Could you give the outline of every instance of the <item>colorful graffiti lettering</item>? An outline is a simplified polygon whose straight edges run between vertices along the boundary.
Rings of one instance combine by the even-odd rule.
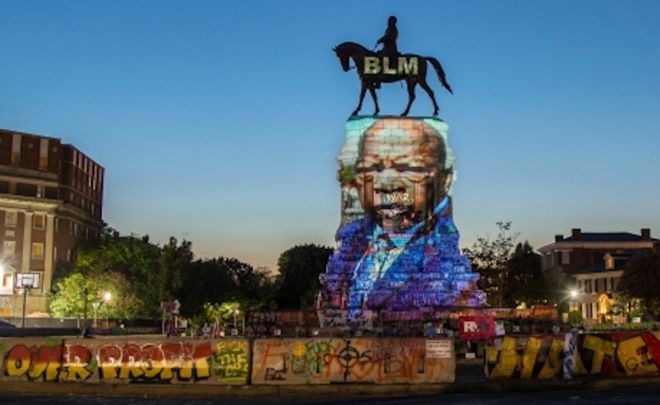
[[[637,333],[627,332],[626,333],[572,334],[557,336],[532,336],[506,337],[487,347],[486,352],[486,374],[488,378],[524,378],[547,379],[559,377],[570,378],[574,375],[598,375],[611,377],[628,376],[649,376],[658,374],[660,363],[660,342],[655,334],[650,332]]]
[[[213,356],[213,374],[218,380],[227,382],[231,381],[242,382],[246,381],[248,376],[249,361],[248,356],[249,348],[248,341],[241,340],[235,341],[221,341],[216,344],[215,348],[215,352]]]
[[[90,351],[79,343],[70,345],[62,343],[54,345],[28,346],[24,344],[18,344],[9,349],[5,357],[4,364],[5,374],[9,377],[19,378],[26,377],[31,380],[41,379],[45,381],[83,381],[88,379],[92,374],[89,368],[92,356]]]
[[[131,380],[152,379],[167,381],[175,378],[179,380],[206,379],[210,377],[209,361],[213,355],[210,341],[194,345],[190,343],[173,342],[169,343],[140,345],[135,343],[127,343],[123,345],[109,344],[99,347],[98,356],[102,379],[127,379]]]

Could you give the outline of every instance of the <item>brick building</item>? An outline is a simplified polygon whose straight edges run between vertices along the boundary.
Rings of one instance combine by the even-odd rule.
[[[577,289],[577,297],[571,300],[571,305],[581,311],[583,319],[588,322],[610,320],[612,315],[611,308],[614,303],[612,293],[615,289],[621,276],[626,263],[632,256],[660,253],[660,240],[651,237],[650,229],[644,227],[639,234],[624,232],[592,233],[582,232],[580,228],[574,228],[569,237],[565,238],[561,235],[556,235],[554,243],[542,247],[538,250],[542,256],[542,269],[547,272],[553,272],[564,275],[568,282],[567,289]]]
[[[59,139],[0,129],[0,261],[0,316],[22,316],[22,290],[16,288],[16,273],[38,273],[42,282],[39,288],[28,291],[26,313],[45,312],[47,294],[51,287],[54,270],[58,264],[71,262],[76,257],[76,251],[83,243],[97,241],[103,228],[102,211],[104,169],[90,158],[71,145],[62,143]]]

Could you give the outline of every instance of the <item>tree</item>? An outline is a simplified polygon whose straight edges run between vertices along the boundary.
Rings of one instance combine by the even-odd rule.
[[[468,248],[464,249],[464,253],[470,260],[474,269],[480,273],[481,277],[478,283],[479,288],[486,292],[489,304],[495,307],[502,307],[504,304],[504,296],[505,286],[508,274],[508,262],[511,255],[517,235],[510,235],[511,222],[496,222],[499,230],[496,237],[493,241],[488,237],[478,237],[472,248]]]
[[[80,253],[70,272],[75,272],[96,277],[101,274],[112,273],[121,274],[127,281],[134,296],[138,298],[142,304],[136,316],[141,318],[158,317],[160,310],[160,293],[158,287],[158,281],[161,251],[160,247],[150,242],[148,236],[141,237],[133,236],[121,236],[116,232],[104,234],[100,245],[94,248],[86,250]],[[66,274],[59,274],[60,278]]]
[[[192,247],[192,243],[185,240],[179,245],[176,238],[170,237],[169,242],[161,248],[159,260],[158,274],[154,284],[157,288],[159,302],[168,301],[175,299],[180,299],[181,290],[183,286],[183,281],[190,269],[193,258]]]
[[[642,307],[649,314],[656,315],[660,307],[660,255],[654,253],[651,255],[633,257],[627,262],[624,268],[623,273],[617,287],[617,292],[626,300],[639,299]]]
[[[504,305],[508,307],[514,307],[524,302],[529,305],[547,302],[551,297],[551,289],[548,282],[542,273],[541,264],[541,256],[535,252],[529,242],[525,241],[524,243],[518,243],[506,264],[507,272],[507,277],[504,285],[503,295]]]
[[[282,253],[278,260],[279,273],[275,281],[275,301],[280,308],[288,308],[297,309],[310,307],[314,305],[320,286],[319,275],[325,271],[329,257],[332,253],[332,249],[324,246],[318,246],[314,244],[306,244],[293,247]]]
[[[49,305],[51,313],[56,317],[66,317],[83,318],[86,313],[88,318],[92,318],[92,303],[99,302],[100,314],[107,315],[112,318],[132,319],[139,313],[143,303],[135,294],[128,280],[121,274],[117,272],[108,272],[104,273],[94,272],[84,274],[80,272],[75,272],[57,281],[49,298]],[[106,292],[110,293],[111,299],[107,302],[103,301],[103,296]]]
[[[206,314],[205,308],[219,305],[225,302],[233,301],[240,302],[242,309],[262,303],[272,289],[272,282],[266,269],[255,269],[250,265],[234,258],[220,257],[208,260],[197,260],[192,263],[183,280],[180,296],[182,314],[191,317],[197,317]]]

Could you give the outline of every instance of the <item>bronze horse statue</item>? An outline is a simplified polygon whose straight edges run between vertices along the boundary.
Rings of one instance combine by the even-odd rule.
[[[453,94],[451,87],[446,80],[445,73],[439,61],[433,57],[424,57],[412,54],[387,55],[371,51],[359,44],[352,42],[344,42],[332,49],[338,58],[344,71],[350,71],[350,59],[354,61],[361,83],[361,91],[358,105],[352,115],[357,115],[362,106],[366,90],[369,90],[375,105],[374,115],[380,113],[376,93],[376,89],[380,87],[380,83],[390,83],[405,80],[407,85],[408,97],[408,104],[401,116],[407,115],[415,98],[415,88],[418,83],[426,91],[433,103],[434,109],[434,116],[438,116],[439,108],[434,93],[426,81],[427,61],[433,66],[443,87]],[[398,70],[388,67],[389,58],[395,59],[398,63]],[[416,61],[413,70],[410,65],[401,67],[412,60]],[[378,65],[382,59],[383,69]],[[369,62],[379,62],[374,64]]]

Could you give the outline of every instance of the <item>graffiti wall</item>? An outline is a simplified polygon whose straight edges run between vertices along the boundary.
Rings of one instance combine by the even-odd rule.
[[[12,339],[0,340],[1,369],[3,378],[8,379],[54,382],[136,382],[238,384],[248,383],[249,358],[249,341],[236,339],[218,340],[189,340],[183,341],[158,339],[113,341],[104,339],[93,340],[59,339]]]
[[[428,383],[453,382],[455,378],[455,359],[452,339],[358,338],[347,339],[331,338],[281,339],[258,339],[253,342],[252,384],[324,384],[336,382],[401,383]]]
[[[488,378],[497,378],[548,379],[563,376],[602,376],[613,377],[636,376],[651,376],[659,374],[660,360],[660,334],[655,332],[617,332],[613,333],[541,336],[509,336],[497,340],[486,348],[486,374]]]

